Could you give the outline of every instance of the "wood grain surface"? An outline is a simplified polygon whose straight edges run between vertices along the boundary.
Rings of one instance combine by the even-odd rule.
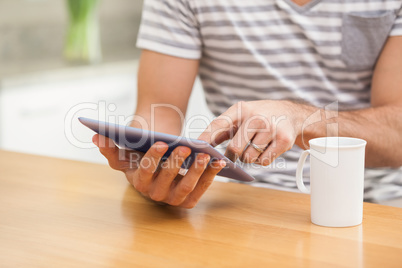
[[[314,225],[310,222],[308,195],[257,188],[240,184],[215,182],[196,208],[188,210],[156,205],[144,199],[126,182],[124,175],[111,169],[107,166],[1,151],[0,153],[0,267],[198,267],[402,267],[402,209],[365,203],[363,225],[347,228],[327,228]]]

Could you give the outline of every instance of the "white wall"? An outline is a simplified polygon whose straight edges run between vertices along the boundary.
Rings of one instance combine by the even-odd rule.
[[[69,64],[64,61],[62,56],[69,22],[66,0],[0,0],[0,78],[14,76],[44,70],[65,68]],[[101,34],[101,43],[103,54],[103,62],[115,62],[138,58],[140,51],[135,45],[141,17],[142,5],[143,0],[101,0],[99,6],[99,23]]]
[[[2,81],[0,96],[0,148],[10,150],[42,155],[93,162],[106,163],[105,159],[100,155],[98,151],[90,142],[93,133],[78,122],[77,117],[82,116],[98,119],[113,119],[119,115],[128,116],[132,114],[135,108],[137,79],[137,61],[88,67],[83,67],[53,71]],[[213,118],[205,103],[201,85],[197,82],[191,96],[187,118],[197,115],[204,115],[208,118]],[[66,115],[71,115],[74,109],[80,110],[67,123],[72,122],[71,127],[66,127],[65,121]],[[192,123],[191,128],[203,128],[207,125],[198,120]],[[74,145],[69,138],[69,134],[74,135]],[[197,137],[198,133],[192,133],[191,137]],[[114,104],[117,110],[110,111]],[[100,109],[92,110],[92,106]]]

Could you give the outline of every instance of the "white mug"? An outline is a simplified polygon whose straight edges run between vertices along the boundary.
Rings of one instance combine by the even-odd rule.
[[[296,173],[296,180],[299,190],[304,193],[311,193],[311,220],[313,224],[329,227],[342,227],[355,226],[362,223],[363,213],[364,173],[365,151],[366,141],[357,138],[337,137],[326,137],[313,139],[309,141],[310,149],[303,152],[299,160]],[[311,153],[310,168],[310,191],[306,188],[303,182],[303,167],[307,157]]]

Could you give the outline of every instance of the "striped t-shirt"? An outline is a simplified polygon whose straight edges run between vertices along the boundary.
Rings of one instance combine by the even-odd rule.
[[[402,0],[314,0],[301,7],[289,0],[145,0],[142,20],[137,47],[173,56],[191,59],[200,59],[199,73],[206,96],[208,106],[215,115],[220,115],[236,102],[269,99],[283,99],[301,101],[321,108],[336,107],[340,110],[349,110],[370,107],[370,89],[374,66],[388,36],[402,36]],[[250,173],[258,179],[255,185],[288,190],[295,190],[295,168],[301,149],[296,146],[268,167],[256,169],[248,168]],[[366,200],[377,201],[383,199],[402,196],[402,171],[398,169],[376,169],[366,171]]]

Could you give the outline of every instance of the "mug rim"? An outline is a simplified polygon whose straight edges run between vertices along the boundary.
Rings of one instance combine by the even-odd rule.
[[[364,140],[359,138],[347,137],[319,137],[321,138],[316,138],[309,140],[310,149],[313,145],[313,147],[326,148],[357,148],[366,146],[367,142],[367,141]],[[318,142],[326,141],[335,141],[333,140],[338,140],[338,144],[328,144],[328,142],[326,142],[322,144]],[[355,144],[344,144],[340,143],[343,141],[353,141],[357,143]]]

